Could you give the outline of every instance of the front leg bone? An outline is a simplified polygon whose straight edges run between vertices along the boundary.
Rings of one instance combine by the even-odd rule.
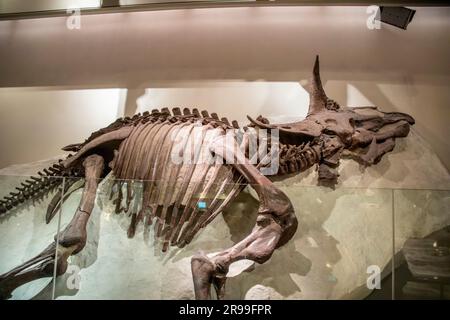
[[[275,249],[283,245],[292,238],[296,231],[298,223],[291,203],[286,195],[280,190],[255,167],[249,162],[238,148],[224,140],[219,140],[212,150],[219,155],[228,153],[234,155],[233,167],[240,172],[255,190],[258,195],[260,202],[256,224],[251,233],[241,241],[229,249],[225,250],[210,258],[201,253],[194,256],[191,261],[191,267],[193,276],[195,295],[196,299],[211,299],[210,289],[213,284],[219,299],[224,298],[226,275],[231,263],[245,258],[261,264],[269,260]]]

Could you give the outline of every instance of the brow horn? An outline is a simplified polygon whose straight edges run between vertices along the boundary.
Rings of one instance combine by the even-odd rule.
[[[309,92],[310,96],[310,102],[309,106],[308,115],[320,112],[326,109],[327,97],[324,91],[321,81],[320,76],[319,57],[317,54],[315,61],[313,71],[313,75],[311,80]]]

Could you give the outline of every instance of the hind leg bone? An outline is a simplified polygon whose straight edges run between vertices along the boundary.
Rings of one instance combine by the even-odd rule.
[[[55,259],[56,261],[56,274],[59,276],[65,273],[68,265],[67,261],[68,257],[81,251],[85,245],[87,236],[86,229],[87,222],[94,206],[95,199],[98,181],[103,170],[104,162],[103,157],[96,155],[90,155],[84,160],[83,165],[85,169],[85,185],[79,206],[71,221],[68,225],[62,232],[55,236],[55,241],[51,244],[41,253],[23,264],[0,276],[0,298],[8,298],[16,288],[26,283],[40,278],[52,276],[55,269]]]

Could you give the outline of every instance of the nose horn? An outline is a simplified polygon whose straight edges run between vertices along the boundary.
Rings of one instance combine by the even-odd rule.
[[[320,112],[326,110],[327,97],[325,93],[321,82],[320,75],[319,57],[317,54],[316,57],[313,70],[313,74],[310,83],[309,96],[310,94],[310,101],[308,115]]]

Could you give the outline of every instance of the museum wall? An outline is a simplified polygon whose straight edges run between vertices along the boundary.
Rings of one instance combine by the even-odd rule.
[[[389,111],[395,110],[407,112],[417,119],[415,130],[429,143],[446,166],[450,168],[449,115],[450,91],[448,33],[450,29],[450,9],[432,8],[419,8],[407,31],[384,25],[378,30],[369,30],[366,26],[367,15],[365,7],[280,7],[276,8],[241,8],[178,10],[81,16],[81,29],[70,30],[66,27],[67,17],[22,20],[0,21],[0,115],[3,151],[19,144],[21,150],[1,156],[0,167],[58,155],[60,146],[84,139],[94,128],[109,123],[116,113],[120,98],[113,102],[96,94],[102,105],[92,102],[99,108],[111,104],[111,109],[100,115],[87,102],[77,103],[74,90],[116,88],[127,89],[126,113],[133,113],[136,99],[144,93],[145,88],[172,88],[152,100],[152,105],[184,105],[221,111],[221,115],[244,120],[244,113],[255,115],[262,113],[268,117],[293,116],[298,110],[300,118],[305,112],[303,99],[288,100],[283,91],[265,87],[251,90],[263,90],[260,95],[252,93],[253,98],[243,99],[243,89],[214,91],[197,88],[210,86],[208,81],[243,81],[251,84],[257,81],[307,82],[315,54],[320,54],[323,80],[329,96],[342,104],[356,105],[370,103]],[[38,120],[44,146],[38,151],[35,125]],[[25,109],[33,109],[39,117],[24,116]],[[196,83],[191,94],[186,94],[186,86],[192,87],[192,80]],[[58,108],[57,115],[50,115],[50,108]],[[72,122],[55,121],[59,116]],[[74,104],[79,107],[68,112]],[[269,101],[260,97],[269,95]]]
[[[2,149],[0,156],[0,168],[10,164],[21,163],[45,159],[62,154],[61,147],[77,141],[84,140],[87,134],[110,123],[123,113],[123,92],[119,89],[75,90],[36,89],[28,88],[0,88],[0,145]]]

